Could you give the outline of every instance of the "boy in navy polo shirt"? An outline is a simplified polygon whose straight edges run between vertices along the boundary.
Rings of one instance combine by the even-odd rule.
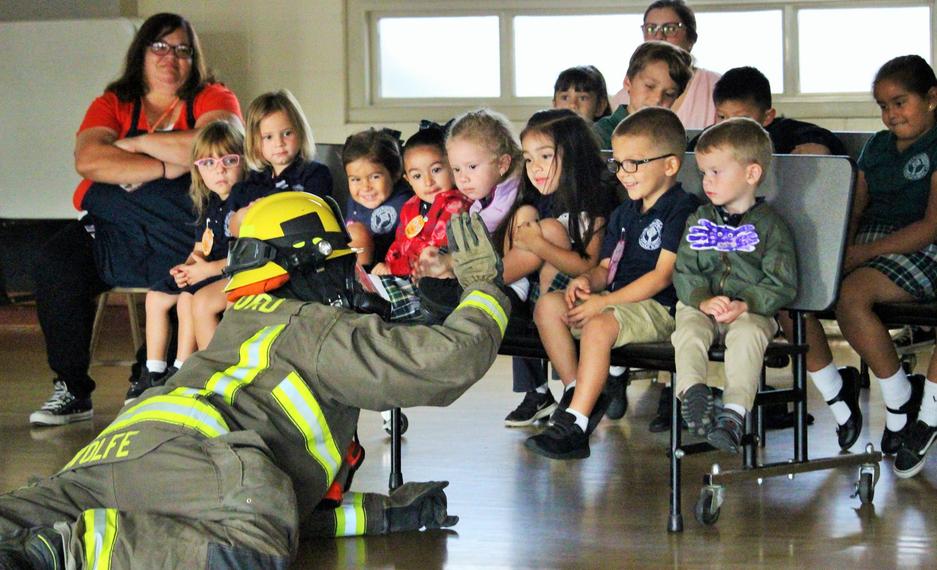
[[[550,427],[527,440],[526,446],[536,453],[555,459],[572,459],[589,457],[588,438],[607,408],[609,399],[602,393],[608,374],[611,349],[630,343],[667,341],[674,329],[673,313],[676,301],[672,278],[678,248],[687,218],[698,206],[697,200],[685,192],[676,180],[685,151],[686,139],[684,128],[674,113],[664,108],[645,108],[631,115],[619,124],[612,136],[613,157],[608,163],[627,192],[629,198],[612,213],[602,246],[599,265],[571,282],[565,292],[554,292],[540,297],[535,308],[535,321],[550,360],[566,387]],[[573,338],[580,338],[580,354],[578,359]]]

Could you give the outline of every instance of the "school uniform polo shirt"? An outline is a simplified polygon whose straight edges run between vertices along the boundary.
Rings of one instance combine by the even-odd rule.
[[[663,194],[647,212],[641,212],[642,200],[626,200],[612,212],[603,242],[599,259],[612,259],[619,241],[624,241],[624,248],[614,270],[614,278],[607,288],[611,292],[626,286],[655,268],[662,248],[676,254],[689,216],[700,205],[697,199],[684,191],[681,184],[677,183]],[[652,298],[673,311],[677,300],[674,288],[671,284]]]
[[[898,227],[904,227],[923,218],[926,210],[930,192],[931,179],[937,167],[937,127],[934,127],[902,152],[897,151],[895,135],[887,130],[876,133],[865,145],[858,161],[859,169],[864,173],[868,189],[869,203],[862,217],[862,223],[881,223]]]
[[[248,205],[255,200],[284,191],[301,191],[311,193],[323,197],[332,195],[333,181],[330,171],[324,164],[314,161],[307,162],[297,158],[278,175],[274,176],[272,167],[267,167],[262,172],[252,171],[247,173],[245,180],[235,185],[231,192],[229,200],[229,209],[235,211]]]

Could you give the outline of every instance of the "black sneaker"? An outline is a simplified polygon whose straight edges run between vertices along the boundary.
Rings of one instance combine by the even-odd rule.
[[[713,410],[714,402],[712,392],[706,384],[696,383],[685,390],[681,398],[681,412],[690,432],[698,436],[706,436],[713,422]]]
[[[169,366],[166,371],[161,381],[161,385],[165,385],[165,384],[179,369],[174,366]]]
[[[549,421],[552,424],[559,413],[566,410],[569,406],[573,398],[575,387],[567,389],[564,387],[563,393],[552,414]]]
[[[138,398],[146,390],[155,386],[162,386],[168,377],[167,373],[169,369],[160,373],[154,372],[144,369],[138,378],[132,381],[130,387],[127,392],[124,403],[126,404]]]
[[[651,421],[649,425],[649,431],[653,433],[658,433],[670,430],[672,417],[671,408],[672,390],[670,386],[664,386],[659,399],[657,412],[655,416]]]
[[[911,478],[922,470],[926,462],[926,454],[937,437],[937,427],[931,426],[918,419],[907,433],[897,453],[894,464],[894,470],[896,475],[901,478]]]
[[[525,446],[535,453],[554,459],[581,459],[587,457],[591,454],[587,435],[576,425],[574,416],[564,410],[554,414],[554,423],[541,433],[526,439]]]
[[[531,425],[541,418],[547,417],[556,409],[556,402],[551,392],[548,391],[542,394],[534,390],[526,393],[522,402],[511,412],[506,416],[504,422],[507,427],[521,427]]]
[[[744,418],[735,411],[730,409],[723,409],[716,417],[714,426],[707,435],[707,441],[716,448],[731,453],[736,454],[740,452],[744,429]]]
[[[599,395],[588,418],[588,425],[585,433],[587,437],[595,430],[608,408],[611,400],[603,391]],[[550,418],[549,424],[554,423],[559,414],[566,411],[573,399],[575,391],[575,387],[564,390],[564,394]]]
[[[628,408],[627,389],[629,382],[628,372],[627,370],[620,375],[615,375],[609,374],[606,384],[605,393],[609,396],[610,400],[606,415],[609,419],[616,420],[621,419],[625,414]]]
[[[63,542],[62,536],[52,528],[46,527],[40,527],[26,531],[22,531],[0,542],[0,569],[7,570],[57,570],[65,568],[65,562]]]
[[[39,410],[30,414],[29,419],[31,424],[39,426],[55,426],[92,419],[93,414],[91,397],[78,398],[70,392],[64,381],[57,379],[53,383],[54,388],[52,394]]]
[[[901,445],[902,439],[906,436],[917,419],[918,414],[923,396],[923,392],[925,379],[923,375],[915,375],[907,376],[912,388],[911,396],[908,401],[898,409],[887,408],[888,412],[906,415],[906,424],[902,429],[896,432],[888,429],[886,424],[882,437],[881,444],[882,452],[886,454],[893,454],[897,452]]]
[[[838,443],[842,450],[848,450],[857,440],[860,434],[862,426],[862,413],[859,404],[860,380],[858,371],[851,366],[838,370],[842,380],[842,386],[838,394],[830,400],[826,401],[827,405],[831,406],[836,403],[843,402],[847,405],[850,411],[850,416],[845,423],[836,427]]]

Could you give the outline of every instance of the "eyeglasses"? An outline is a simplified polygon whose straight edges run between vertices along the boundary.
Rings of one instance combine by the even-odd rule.
[[[194,48],[191,46],[186,44],[172,45],[162,41],[155,41],[149,45],[151,52],[158,56],[164,56],[169,54],[171,50],[178,59],[191,59],[194,53]]]
[[[647,159],[635,160],[631,160],[627,159],[622,161],[618,161],[613,158],[607,159],[607,169],[613,174],[617,174],[619,170],[632,174],[637,172],[640,166],[651,162],[670,157],[675,155],[671,153]]]
[[[229,154],[219,158],[209,157],[204,158],[194,161],[194,165],[205,170],[210,170],[221,164],[226,168],[233,168],[239,164],[241,157],[237,154]]]
[[[641,28],[646,36],[655,36],[659,30],[664,37],[671,37],[677,34],[682,29],[685,27],[683,23],[675,22],[670,23],[658,24],[645,24],[641,26]]]

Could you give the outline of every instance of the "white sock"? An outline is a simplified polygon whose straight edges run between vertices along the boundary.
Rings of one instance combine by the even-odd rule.
[[[923,421],[930,426],[937,426],[937,381],[933,381],[929,379],[924,384],[923,398],[918,418],[919,420]]]
[[[564,391],[567,391],[574,388],[576,384],[576,380],[574,378],[569,384],[564,387]]]
[[[575,419],[575,424],[581,428],[584,433],[587,429],[588,423],[588,417],[577,411],[568,407],[566,411],[573,415]]]
[[[743,406],[736,404],[725,404],[723,408],[734,411],[740,415],[744,419],[748,411]]]
[[[147,359],[145,364],[147,371],[154,373],[162,373],[166,371],[167,367],[167,362],[163,360],[151,360]]]
[[[546,394],[548,391],[548,385],[545,383],[535,388],[535,391],[540,394]]]
[[[626,367],[618,366],[609,366],[609,374],[613,376],[620,376],[625,373],[627,369]]]
[[[177,368],[175,369],[180,369],[182,366],[184,362],[184,361],[177,358],[177,359],[174,360],[173,367]]]
[[[842,378],[833,361],[825,367],[817,371],[807,373],[825,401],[829,401],[837,396],[842,388],[843,384]],[[844,402],[836,402],[830,408],[838,425],[842,425],[850,418],[851,414],[848,405]]]
[[[887,408],[898,409],[907,402],[910,398],[912,390],[910,383],[903,368],[899,367],[898,371],[892,377],[882,378],[878,378],[881,389],[884,402]],[[894,414],[886,409],[886,427],[891,431],[895,432],[900,430],[905,426],[907,418],[905,414]]]

